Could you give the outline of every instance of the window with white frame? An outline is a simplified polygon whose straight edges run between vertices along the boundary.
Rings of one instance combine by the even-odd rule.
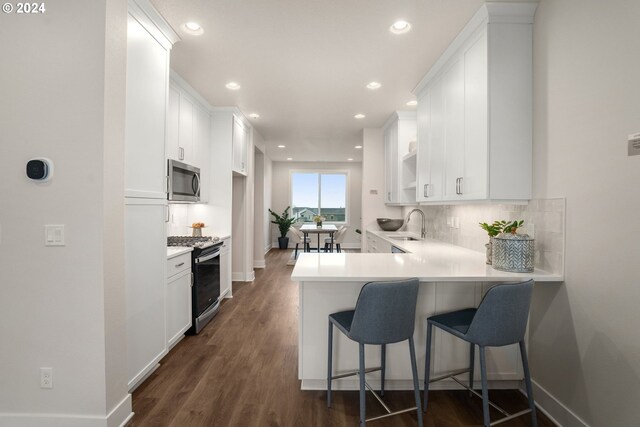
[[[346,223],[348,219],[347,201],[348,197],[348,177],[347,172],[312,172],[308,171],[300,172],[293,171],[291,175],[291,215],[300,222],[312,222],[314,216],[319,215],[323,217],[325,222],[338,223]]]

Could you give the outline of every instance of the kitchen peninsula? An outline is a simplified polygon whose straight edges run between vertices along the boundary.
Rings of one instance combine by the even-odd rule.
[[[304,254],[300,256],[292,273],[292,279],[299,282],[299,334],[298,373],[302,389],[326,389],[327,317],[330,313],[353,308],[361,288],[366,282],[376,280],[392,280],[415,277],[420,280],[416,317],[415,339],[420,377],[423,377],[426,332],[425,319],[434,314],[478,305],[486,291],[495,283],[534,279],[537,286],[564,281],[562,272],[548,272],[537,269],[532,273],[511,273],[496,270],[485,264],[485,254],[431,239],[407,241],[395,239],[389,236],[420,238],[409,233],[394,233],[367,231],[383,244],[395,247],[407,253],[356,253]],[[522,377],[517,346],[488,349],[488,375],[493,387],[513,388]],[[465,367],[468,362],[468,344],[437,331],[435,335],[435,352],[433,356],[434,376]],[[390,345],[387,349],[387,389],[411,389],[411,373],[406,351],[402,346]],[[354,369],[358,359],[357,346],[339,333],[334,342],[334,365],[336,373]],[[366,366],[379,366],[379,346],[366,346]],[[336,380],[335,389],[358,389],[357,378]],[[443,381],[434,385],[443,388],[452,387],[456,384]],[[372,375],[370,383],[376,388],[378,376]]]

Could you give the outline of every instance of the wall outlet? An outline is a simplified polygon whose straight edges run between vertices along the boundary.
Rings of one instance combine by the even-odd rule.
[[[40,370],[40,387],[43,389],[52,389],[53,387],[53,368],[49,367],[41,367]]]

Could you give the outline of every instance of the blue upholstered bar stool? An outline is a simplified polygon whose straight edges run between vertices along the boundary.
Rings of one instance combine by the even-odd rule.
[[[477,309],[471,308],[432,316],[427,319],[427,336],[425,369],[424,410],[427,411],[428,399],[428,388],[430,383],[450,378],[483,399],[483,426],[488,427],[530,413],[533,427],[538,426],[524,339],[527,325],[532,291],[534,282],[530,280],[521,283],[496,285],[488,291]],[[513,414],[508,413],[488,399],[485,347],[497,347],[519,343],[529,404],[529,409]],[[430,361],[432,333],[433,325],[457,337],[470,343],[470,367],[434,378],[430,378]],[[482,396],[473,389],[473,376],[475,345],[479,345],[482,392]],[[492,424],[490,420],[489,404],[505,416]],[[458,380],[455,376],[469,371],[469,386]]]
[[[413,336],[415,323],[415,313],[418,289],[418,279],[382,282],[369,282],[362,287],[354,310],[338,312],[329,315],[327,391],[327,406],[331,407],[331,380],[355,375],[359,375],[360,385],[360,426],[365,426],[366,422],[416,410],[418,419],[418,425],[422,427],[423,424]],[[365,373],[381,371],[381,387],[380,396],[384,395],[386,344],[409,340],[410,359],[412,370],[416,406],[399,411],[392,412],[382,400],[365,381]],[[333,327],[334,325],[351,340],[359,343],[359,370],[334,376],[332,370]],[[365,401],[365,385],[385,408],[387,414],[369,419],[364,418],[366,414]],[[377,368],[365,368],[365,345],[381,345],[381,366]]]

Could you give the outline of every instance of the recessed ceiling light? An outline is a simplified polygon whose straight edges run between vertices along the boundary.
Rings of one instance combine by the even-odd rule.
[[[350,161],[353,161],[353,158],[349,158],[346,160]]]
[[[381,84],[377,82],[373,81],[366,85],[367,88],[372,90],[379,89],[381,86]]]
[[[415,106],[419,103],[415,100],[411,100],[406,103],[407,106]]]
[[[364,114],[356,114],[355,116],[354,114],[354,118],[358,119],[362,119],[366,117]]]
[[[363,147],[362,145],[357,145],[353,148],[360,149],[364,148]]]
[[[283,145],[279,145],[276,147],[280,148],[284,148],[287,146]]]
[[[392,33],[397,34],[403,34],[409,32],[411,29],[411,25],[409,22],[402,20],[398,20],[391,25],[390,30]]]
[[[289,161],[290,161],[294,159],[290,157],[286,159],[288,160]]]
[[[188,33],[192,35],[200,35],[204,32],[202,27],[198,24],[194,22],[188,22],[184,24],[183,25],[183,29]]]
[[[260,115],[256,113],[253,113],[249,114],[249,116],[251,119],[256,119],[260,118]]]
[[[227,88],[231,90],[236,90],[240,89],[241,86],[238,83],[234,82],[230,82],[225,85],[226,87]]]

